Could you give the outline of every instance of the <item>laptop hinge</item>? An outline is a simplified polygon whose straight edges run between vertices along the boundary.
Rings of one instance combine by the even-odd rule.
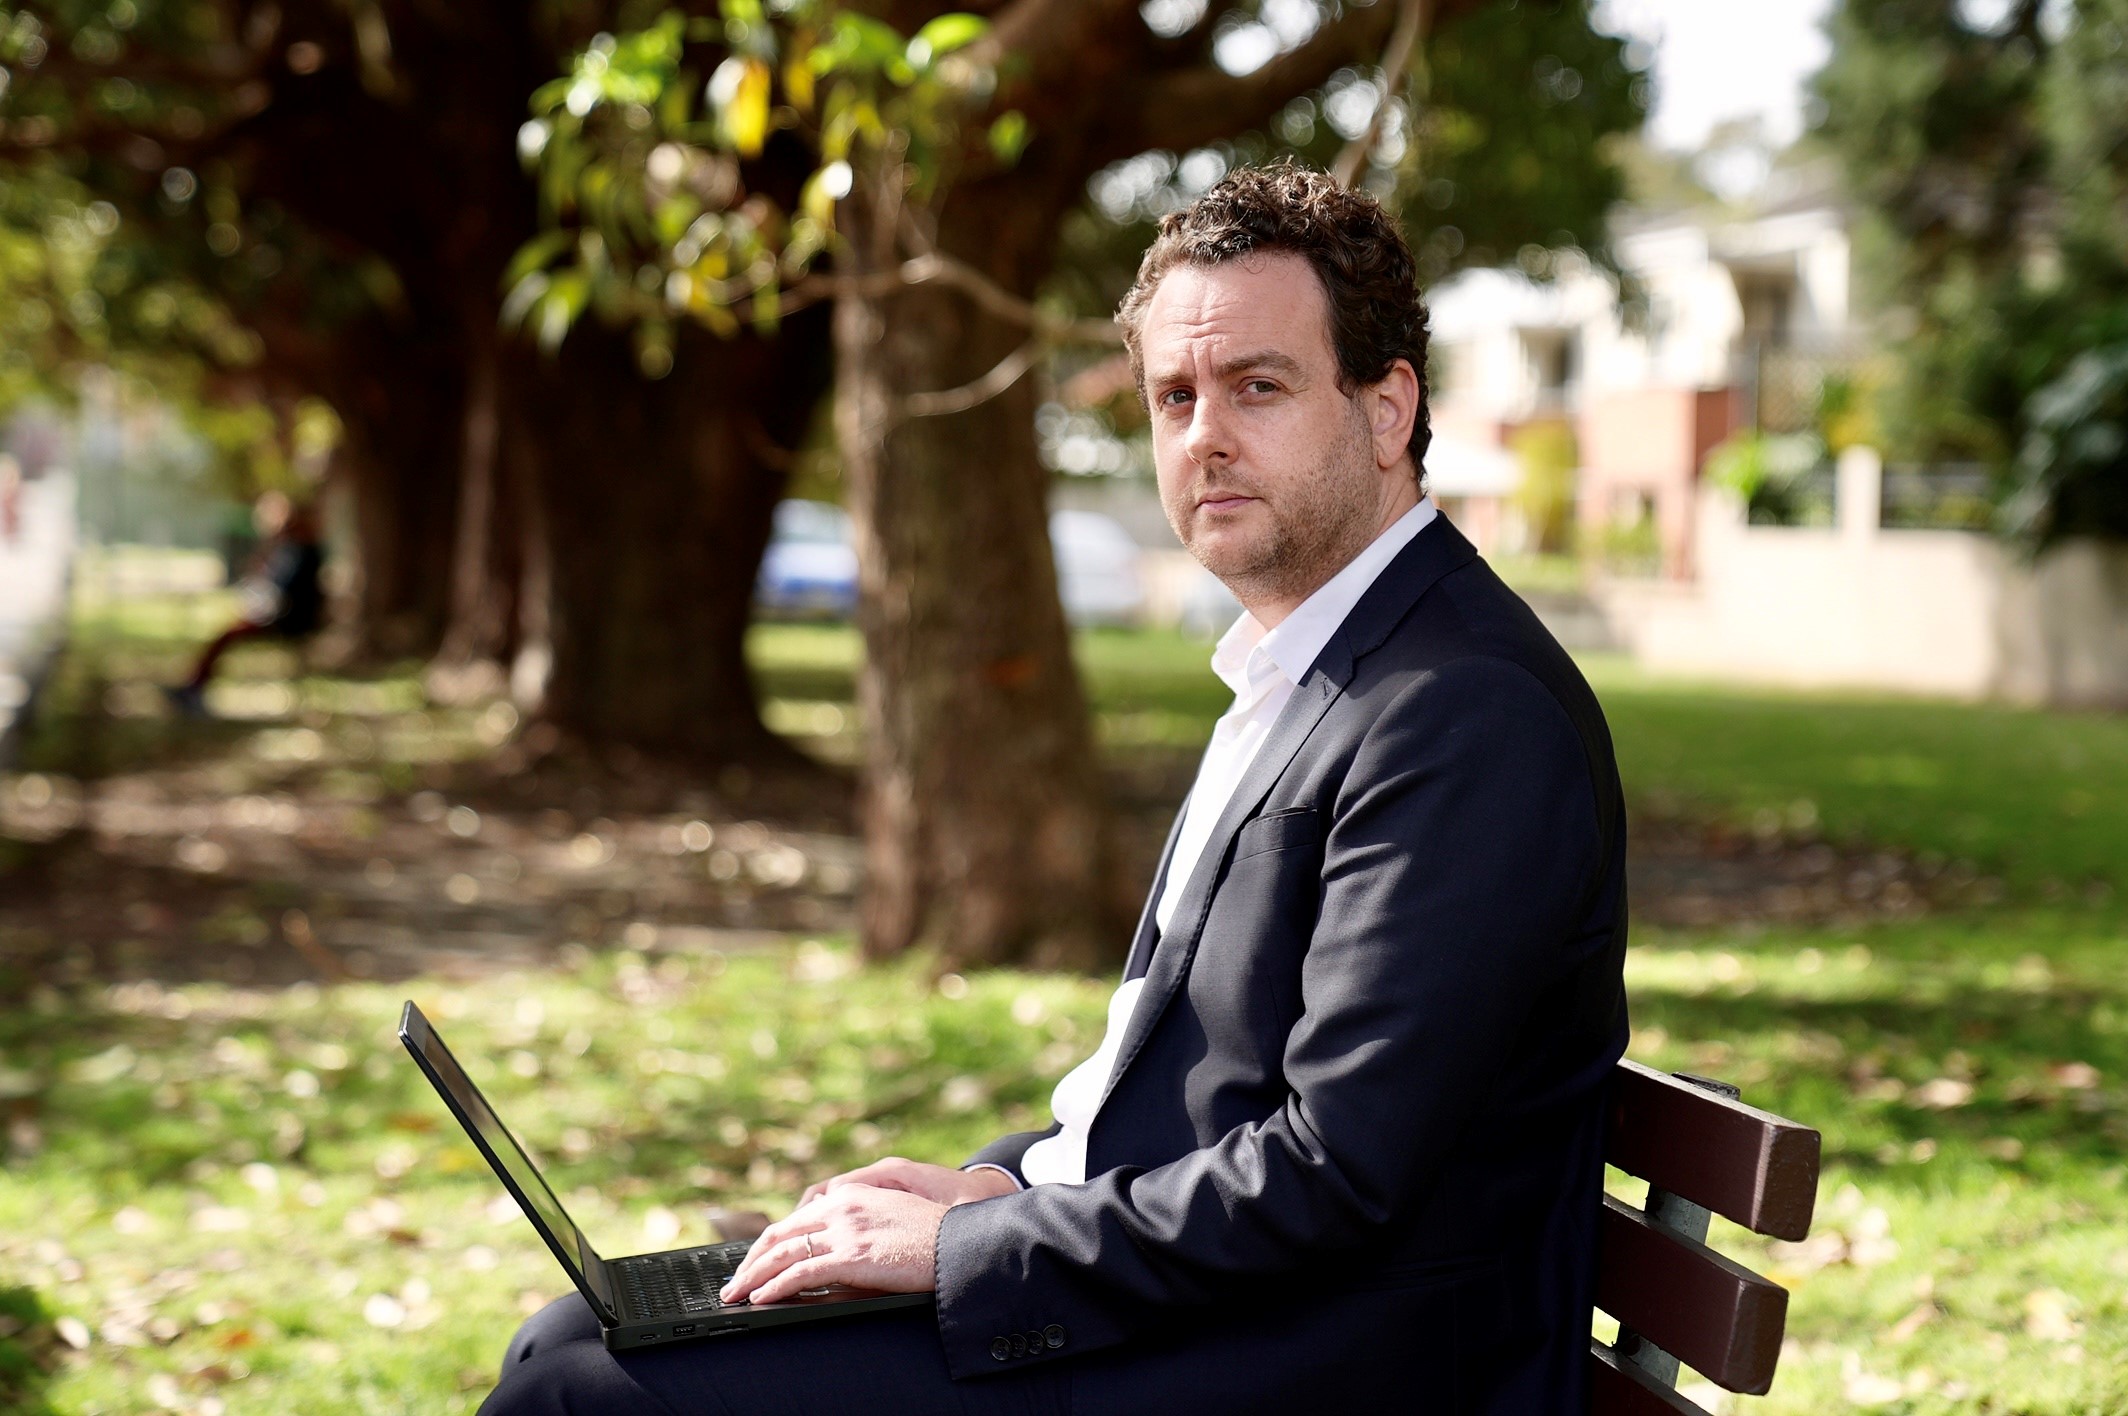
[[[581,1261],[589,1285],[596,1295],[597,1304],[605,1310],[602,1315],[609,1326],[618,1324],[624,1319],[618,1308],[616,1292],[608,1263],[585,1243]]]

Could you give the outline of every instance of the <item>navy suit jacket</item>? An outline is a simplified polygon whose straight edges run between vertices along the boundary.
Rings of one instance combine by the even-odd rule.
[[[947,1211],[937,1246],[938,1331],[955,1377],[1067,1367],[1074,1412],[1382,1409],[1528,1413],[1584,1410],[1604,1088],[1626,1041],[1624,816],[1612,749],[1598,703],[1568,656],[1447,520],[1436,518],[1382,572],[1292,695],[1212,833],[1163,937],[1147,904],[1126,971],[1148,976],[1089,1138],[1086,1183],[1047,1184]],[[975,1158],[1013,1170],[1037,1132],[1004,1137]]]

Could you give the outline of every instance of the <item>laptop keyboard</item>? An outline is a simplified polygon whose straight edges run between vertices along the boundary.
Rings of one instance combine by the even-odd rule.
[[[612,1265],[629,1309],[638,1317],[702,1313],[722,1306],[718,1291],[735,1271],[749,1246],[741,1241],[693,1250],[629,1257]]]

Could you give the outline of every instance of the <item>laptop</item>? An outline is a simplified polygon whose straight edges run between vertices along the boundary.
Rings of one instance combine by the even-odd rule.
[[[750,1244],[740,1241],[606,1259],[597,1252],[570,1218],[532,1161],[498,1117],[416,1005],[409,1000],[402,1013],[399,1037],[452,1113],[556,1257],[600,1321],[606,1346],[614,1352],[737,1333],[748,1329],[932,1304],[931,1293],[884,1293],[837,1286],[809,1291],[794,1300],[762,1305],[723,1302],[718,1294],[745,1256]]]

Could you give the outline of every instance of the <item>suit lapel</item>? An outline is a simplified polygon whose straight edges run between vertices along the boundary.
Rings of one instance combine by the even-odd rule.
[[[1152,951],[1143,992],[1132,1012],[1126,1035],[1103,1094],[1103,1102],[1143,1045],[1185,975],[1196,948],[1215,883],[1234,835],[1260,804],[1343,688],[1343,679],[1331,676],[1320,659],[1294,690],[1210,834],[1179,899],[1166,935]],[[1350,656],[1337,655],[1349,674]],[[1337,640],[1322,658],[1331,660]]]
[[[1176,812],[1150,891],[1143,907],[1128,955],[1123,977],[1126,981],[1145,973],[1159,935],[1157,920],[1157,907],[1164,894],[1176,844],[1187,812],[1189,796]]]
[[[1296,687],[1221,814],[1192,870],[1163,939],[1152,919],[1169,871],[1183,813],[1178,812],[1152,893],[1144,909],[1124,977],[1145,973],[1146,981],[1103,1092],[1103,1105],[1144,1045],[1183,980],[1194,957],[1216,883],[1235,834],[1251,818],[1351,678],[1358,659],[1378,647],[1424,593],[1447,572],[1475,557],[1475,549],[1443,518],[1437,517],[1406,546],[1368,589]]]

